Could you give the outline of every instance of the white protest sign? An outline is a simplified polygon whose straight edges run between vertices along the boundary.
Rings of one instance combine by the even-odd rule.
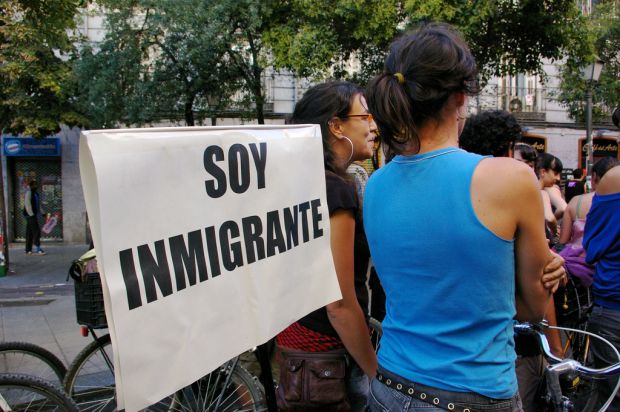
[[[199,379],[229,359],[267,340],[304,315],[339,298],[340,293],[330,251],[328,210],[326,200],[321,136],[319,126],[272,126],[104,130],[83,132],[80,148],[80,168],[86,202],[102,278],[108,323],[113,345],[118,408],[134,411],[152,404]]]

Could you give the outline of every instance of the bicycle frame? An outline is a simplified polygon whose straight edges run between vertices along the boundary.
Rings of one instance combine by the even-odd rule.
[[[620,361],[620,354],[610,342],[603,338],[595,334],[585,331],[569,328],[550,326],[545,322],[535,325],[527,323],[516,324],[514,328],[516,333],[528,334],[536,336],[545,357],[550,364],[547,368],[546,373],[547,379],[547,388],[554,404],[558,411],[567,411],[571,410],[570,400],[563,396],[559,381],[559,376],[570,373],[577,373],[586,376],[602,378],[620,375],[620,362],[603,368],[597,369],[584,366],[579,362],[573,359],[562,359],[556,356],[552,353],[546,337],[543,331],[548,328],[582,333],[603,341],[613,349]],[[614,390],[609,398],[601,408],[601,412],[605,411],[613,400],[620,387],[620,379],[619,379]]]

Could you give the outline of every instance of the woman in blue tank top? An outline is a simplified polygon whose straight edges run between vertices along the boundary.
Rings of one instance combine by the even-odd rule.
[[[372,383],[369,404],[371,411],[400,410],[521,411],[514,367],[513,319],[539,322],[542,318],[551,293],[542,282],[543,267],[550,258],[543,229],[543,210],[535,174],[526,165],[509,158],[488,158],[459,150],[458,139],[464,124],[468,97],[478,92],[476,65],[467,45],[452,28],[444,25],[429,25],[414,34],[405,36],[393,43],[382,74],[373,79],[367,90],[369,109],[375,117],[382,141],[395,156],[392,161],[371,176],[365,191],[364,222],[372,257],[387,298],[382,340],[378,356],[379,371]]]

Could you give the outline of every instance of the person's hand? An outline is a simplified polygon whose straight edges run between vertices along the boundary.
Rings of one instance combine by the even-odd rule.
[[[550,251],[551,258],[547,263],[544,269],[543,274],[542,281],[545,288],[549,290],[553,293],[556,291],[560,284],[565,285],[567,281],[567,276],[566,271],[564,267],[564,259],[558,254],[553,251]]]

